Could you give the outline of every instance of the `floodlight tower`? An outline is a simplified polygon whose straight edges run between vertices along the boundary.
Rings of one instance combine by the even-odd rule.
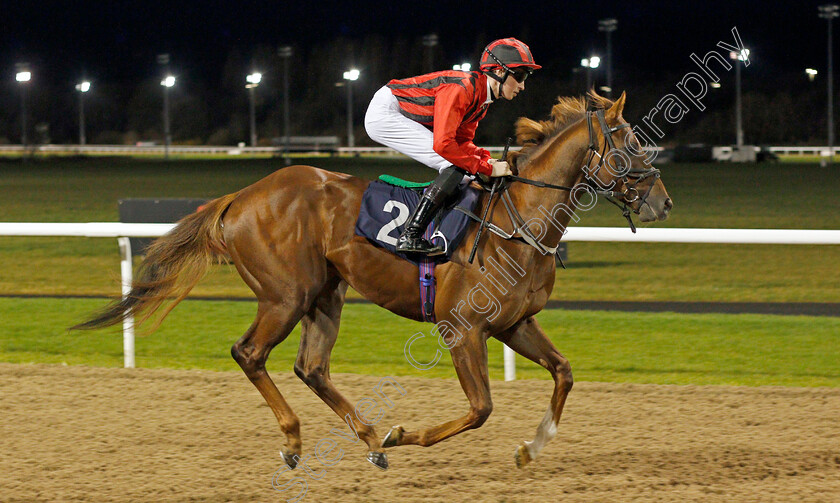
[[[346,81],[347,93],[347,123],[348,147],[354,147],[353,117],[352,108],[352,103],[353,99],[352,94],[352,83],[358,79],[360,75],[360,71],[357,69],[352,69],[343,73],[343,77]]]
[[[607,98],[612,96],[613,81],[612,74],[613,69],[611,33],[616,30],[618,22],[615,18],[609,18],[607,19],[603,19],[598,21],[599,31],[606,32],[607,48],[606,66],[607,92]]]
[[[586,87],[585,92],[588,92],[592,85],[591,71],[598,68],[601,60],[599,56],[593,56],[581,60],[581,66],[585,68],[586,76]]]
[[[439,40],[439,36],[435,33],[429,33],[431,34],[424,35],[422,41],[423,45],[425,48],[425,53],[426,59],[425,63],[426,69],[424,70],[428,73],[434,71],[434,49],[438,44]]]
[[[83,81],[78,84],[75,87],[79,94],[79,144],[83,147],[86,143],[85,125],[84,104],[84,95],[91,90],[91,83],[88,81]]]
[[[165,147],[165,158],[169,159],[169,152],[171,144],[171,133],[169,111],[169,90],[174,86],[176,81],[175,77],[171,75],[167,75],[161,82],[164,92],[164,125]]]
[[[168,53],[157,55],[157,63],[164,67],[164,78],[161,82],[164,94],[164,107],[163,111],[164,129],[165,155],[165,159],[169,159],[169,152],[171,144],[170,118],[169,115],[169,89],[175,85],[175,77],[171,75],[169,71],[170,55]]]
[[[744,48],[739,52],[732,51],[730,54],[730,58],[735,60],[736,74],[736,146],[739,151],[742,149],[744,141],[742,114],[742,106],[741,75],[741,64],[738,63],[739,61],[744,62],[749,60],[750,53],[749,49]]]
[[[252,147],[257,147],[257,142],[256,124],[255,115],[255,90],[261,81],[262,73],[255,72],[246,76],[246,88],[249,92],[250,112],[250,138]]]
[[[463,64],[459,64],[453,65],[453,70],[460,71],[469,72],[471,69],[471,64],[469,63],[461,63]]]
[[[28,63],[18,63],[16,66],[16,81],[20,84],[21,96],[21,141],[24,152],[24,160],[25,158],[25,152],[28,144],[27,129],[26,88],[31,79],[31,72],[30,72]]]
[[[833,107],[833,64],[832,41],[832,20],[840,15],[840,6],[833,4],[818,6],[819,17],[828,21],[828,47],[827,51],[828,65],[827,93],[828,95],[827,108],[828,130],[828,144],[829,150],[828,161],[828,165],[832,163],[834,152],[834,130]]]
[[[284,145],[284,160],[286,166],[290,165],[290,160],[288,156],[290,143],[289,94],[289,61],[293,53],[291,46],[282,46],[278,48],[278,56],[282,58],[284,62],[283,85],[283,131],[285,144]]]

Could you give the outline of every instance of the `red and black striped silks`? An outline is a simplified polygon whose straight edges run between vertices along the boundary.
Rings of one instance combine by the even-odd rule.
[[[399,103],[401,113],[406,117],[425,126],[434,132],[434,151],[453,164],[474,174],[479,173],[490,174],[492,169],[488,162],[490,158],[489,152],[474,145],[473,141],[478,123],[486,115],[488,90],[486,76],[480,72],[453,71],[437,72],[401,80],[392,80],[387,85]]]

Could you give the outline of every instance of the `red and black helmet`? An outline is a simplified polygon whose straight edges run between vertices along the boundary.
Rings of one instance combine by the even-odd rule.
[[[483,71],[491,71],[495,69],[503,69],[507,71],[517,68],[527,68],[531,70],[541,69],[541,66],[536,64],[529,47],[526,44],[515,38],[505,38],[496,40],[487,45],[484,50],[480,62],[480,69]]]

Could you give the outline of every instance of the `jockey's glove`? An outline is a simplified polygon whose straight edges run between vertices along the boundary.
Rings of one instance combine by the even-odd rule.
[[[513,174],[510,169],[509,164],[505,161],[492,159],[489,162],[492,168],[491,177],[496,177],[509,176]]]

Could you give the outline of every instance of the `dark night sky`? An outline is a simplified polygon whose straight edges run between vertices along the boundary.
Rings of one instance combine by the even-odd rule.
[[[445,61],[437,66],[444,67],[467,58],[475,62],[474,45],[483,34],[489,39],[512,35],[525,39],[540,64],[570,69],[592,48],[601,45],[603,36],[596,31],[597,19],[616,16],[620,25],[614,36],[616,67],[632,68],[650,76],[682,73],[691,70],[689,53],[712,50],[718,40],[731,40],[730,29],[736,25],[745,43],[753,52],[758,74],[770,77],[779,73],[803,72],[809,66],[825,71],[826,22],[817,18],[817,2],[803,1],[710,0],[698,2],[667,1],[617,2],[431,2],[413,1],[367,2],[271,2],[196,0],[161,2],[154,0],[39,2],[14,0],[2,2],[3,19],[0,34],[0,70],[6,79],[13,79],[15,61],[32,61],[39,76],[52,82],[75,81],[84,67],[93,78],[124,81],[146,77],[155,72],[155,55],[164,51],[211,83],[220,77],[227,52],[233,47],[245,51],[258,44],[294,44],[303,51],[341,35],[357,39],[369,34],[413,38],[433,31],[439,34]]]

